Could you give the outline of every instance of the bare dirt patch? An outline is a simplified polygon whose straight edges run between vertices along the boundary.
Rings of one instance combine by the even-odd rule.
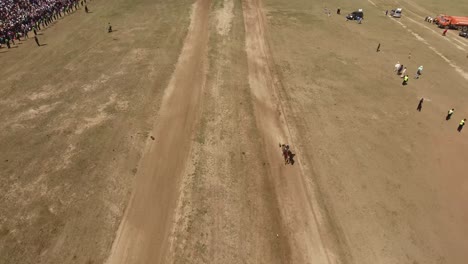
[[[93,13],[87,14],[80,10],[43,31],[40,40],[49,45],[37,49],[33,41],[26,41],[18,48],[1,53],[2,64],[9,65],[0,69],[0,96],[0,118],[1,122],[0,143],[0,192],[0,263],[103,263],[107,257],[132,189],[134,177],[143,147],[147,141],[165,88],[169,80],[181,48],[180,39],[185,37],[189,18],[180,14],[188,13],[190,1],[172,3],[137,1],[130,5],[125,1],[98,1],[89,3]],[[112,34],[105,33],[105,26],[110,20],[117,31]],[[149,34],[138,34],[130,29],[137,26]]]
[[[49,45],[38,48],[29,40],[16,49],[1,52],[0,113],[0,263],[208,263],[466,263],[468,249],[465,205],[468,200],[465,164],[468,148],[466,131],[456,132],[457,123],[467,115],[466,56],[467,42],[451,33],[445,38],[422,18],[439,13],[467,12],[465,2],[452,0],[440,7],[440,1],[373,1],[238,0],[114,1],[102,0],[90,3],[93,13],[76,12],[43,31],[40,39]],[[405,65],[411,78],[419,65],[424,65],[423,75],[404,86],[392,70],[397,60]],[[289,143],[296,154],[295,165],[285,165],[277,143]],[[362,24],[345,20],[344,15],[361,7],[366,15]],[[384,10],[402,6],[405,15],[398,20],[385,16]],[[452,120],[444,120],[447,109],[456,108]],[[104,29],[109,21],[117,31],[109,35]],[[415,109],[421,97],[426,98],[420,112]],[[339,5],[342,15],[333,14]]]

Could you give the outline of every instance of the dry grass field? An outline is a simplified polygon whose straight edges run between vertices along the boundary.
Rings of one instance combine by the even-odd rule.
[[[284,0],[93,0],[88,3],[91,13],[79,10],[40,32],[39,39],[45,45],[38,48],[31,39],[10,50],[0,50],[0,264],[21,263],[247,263],[464,264],[468,258],[467,223],[468,182],[465,163],[468,156],[468,127],[457,133],[458,121],[468,117],[468,41],[452,31],[442,38],[442,30],[424,21],[424,17],[440,14],[468,15],[468,2],[459,0],[436,1],[430,0],[391,1],[377,0],[324,1]],[[296,155],[294,165],[285,165],[278,143],[288,143]],[[406,87],[392,69],[398,60],[408,68],[409,82]],[[362,7],[366,16],[362,24],[344,19],[346,14]],[[403,18],[397,19],[385,16],[385,10],[403,7]],[[419,65],[425,66],[421,79],[413,79]],[[452,120],[444,120],[448,109],[456,108]],[[415,110],[421,97],[425,98],[421,112]],[[105,31],[108,21],[113,25],[113,33]]]

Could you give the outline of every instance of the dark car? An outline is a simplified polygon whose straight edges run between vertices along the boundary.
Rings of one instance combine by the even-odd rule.
[[[459,36],[466,38],[468,38],[468,31],[461,31],[459,34]]]
[[[350,14],[349,14],[346,16],[347,20],[358,20],[360,18],[364,18],[363,12],[361,11],[355,11]]]

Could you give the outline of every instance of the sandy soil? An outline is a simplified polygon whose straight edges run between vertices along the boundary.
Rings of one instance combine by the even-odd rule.
[[[30,40],[11,50],[1,49],[0,110],[1,127],[0,134],[0,193],[0,263],[103,263],[107,258],[117,230],[132,192],[141,154],[151,135],[153,125],[157,120],[162,98],[179,56],[189,21],[190,1],[173,3],[156,3],[142,0],[130,4],[126,1],[94,1],[88,5],[93,13],[86,15],[83,10],[62,19],[41,33],[38,40],[47,45],[39,48]],[[107,35],[106,26],[109,21],[116,32]]]
[[[442,13],[468,13],[466,2],[451,0],[441,6],[440,1],[362,1],[249,0],[99,1],[90,2],[90,15],[78,10],[42,32],[39,39],[48,45],[38,48],[29,40],[11,50],[1,49],[0,88],[0,176],[0,263],[388,263],[465,263],[468,256],[466,203],[468,199],[464,163],[468,154],[468,130],[456,132],[458,120],[467,117],[468,41],[451,31],[445,39],[437,27],[424,22],[424,16]],[[425,65],[421,79],[411,79],[406,87],[392,71],[396,61],[404,63],[411,78],[419,65]],[[284,165],[278,143],[289,143],[296,154],[295,165]],[[359,8],[365,9],[365,19],[362,25],[344,19],[345,14]],[[404,8],[404,16],[397,20],[384,16],[384,11],[398,6]],[[452,121],[444,120],[447,109],[456,108]],[[420,97],[426,98],[421,112],[415,111]],[[110,21],[116,31],[107,35],[106,24]],[[343,15],[334,14],[339,5]]]

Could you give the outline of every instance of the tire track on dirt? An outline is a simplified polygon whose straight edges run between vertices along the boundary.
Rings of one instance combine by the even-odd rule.
[[[269,176],[275,188],[281,215],[283,228],[290,246],[291,254],[289,263],[341,263],[341,255],[336,253],[335,249],[339,247],[335,243],[336,239],[333,234],[324,231],[325,221],[318,204],[316,194],[310,189],[308,180],[306,178],[304,169],[299,159],[295,166],[284,166],[278,143],[293,143],[290,129],[285,119],[284,114],[277,90],[278,80],[274,73],[274,64],[270,48],[266,39],[266,18],[262,9],[262,4],[260,0],[242,0],[246,37],[246,48],[248,59],[249,81],[251,91],[255,100],[254,105],[257,125],[262,134],[265,153],[269,166]]]
[[[467,80],[468,80],[468,73],[463,70],[462,68],[455,64],[455,63],[440,52],[428,42],[428,41],[412,30],[406,25],[400,21],[398,20],[393,19],[392,21],[393,21],[398,24],[403,28],[405,29],[419,41],[426,45],[426,46],[436,54],[458,73],[461,74],[459,75]],[[366,0],[370,3],[373,2],[370,0]]]
[[[454,37],[446,36],[440,36],[443,35],[439,32],[437,32],[434,30],[413,19],[407,16],[406,15],[405,19],[410,21],[430,31],[436,35],[440,37],[453,45],[459,50],[466,52],[466,51],[464,48],[453,42],[451,41],[455,41],[458,42],[458,40],[453,38]],[[463,42],[462,45],[465,45]]]
[[[109,257],[107,263],[164,263],[169,250],[170,243],[169,238],[173,223],[174,211],[179,194],[180,177],[184,170],[190,152],[192,136],[197,124],[200,96],[205,84],[206,66],[206,57],[208,37],[208,24],[210,0],[198,0],[193,5],[190,24],[186,38],[174,72],[163,98],[158,121],[155,125],[151,134],[155,136],[155,141],[148,143],[138,167],[137,179],[132,196],[120,226]]]
[[[466,47],[468,45],[462,42],[452,36],[446,36],[442,38],[447,41],[453,45],[458,49],[463,51],[467,51],[465,49],[457,44],[452,42],[453,41],[457,42],[462,45]],[[438,32],[431,28],[430,28],[422,23],[417,21],[413,19],[408,16],[405,16],[405,20],[406,19],[430,31],[436,35],[440,37],[441,36],[441,32]],[[423,19],[424,18],[415,13],[407,9],[406,8],[406,12],[410,13],[419,18]]]
[[[405,1],[405,4],[403,4],[399,1],[393,1],[395,6],[402,7],[405,13],[405,14],[409,13],[418,18],[422,21],[422,20],[426,17],[422,15],[417,13],[417,11],[413,11],[409,9],[406,5],[407,4],[412,7],[416,9],[420,12],[422,12],[426,14],[431,14],[435,13],[427,10],[410,1]],[[464,48],[451,41],[454,41],[463,46],[467,48],[468,45],[465,43],[456,38],[459,36],[448,35],[444,37],[444,39],[454,45],[457,49],[461,50],[466,51]],[[425,28],[430,31],[439,36],[441,36],[442,32],[442,31],[438,32],[422,23],[415,20],[411,18],[407,15],[404,15],[403,17],[420,26]],[[376,7],[379,7],[370,0],[367,1],[372,4]],[[431,25],[430,23],[428,24]]]
[[[434,47],[428,43],[426,39],[422,38],[419,34],[416,33],[401,22],[396,20],[393,20],[405,29],[411,34],[419,41],[423,43],[436,54],[446,62],[450,66],[464,78],[468,81],[468,73],[466,72],[452,61],[440,52]]]
[[[422,12],[426,14],[436,14],[435,12],[429,11],[423,8],[422,8],[413,2],[411,1],[406,1],[406,3]],[[466,47],[468,46],[468,44],[458,39],[458,36],[448,35],[447,34],[446,39],[451,39]],[[416,11],[413,11],[407,8],[405,8],[405,12],[408,12],[412,14],[418,18],[422,21],[425,17],[425,15],[418,14]],[[413,21],[428,29],[440,36],[441,32],[438,32],[417,21]],[[405,7],[398,1],[395,2],[400,6]],[[457,33],[459,32],[457,31],[453,31]],[[437,25],[433,25],[431,26],[435,26]]]

